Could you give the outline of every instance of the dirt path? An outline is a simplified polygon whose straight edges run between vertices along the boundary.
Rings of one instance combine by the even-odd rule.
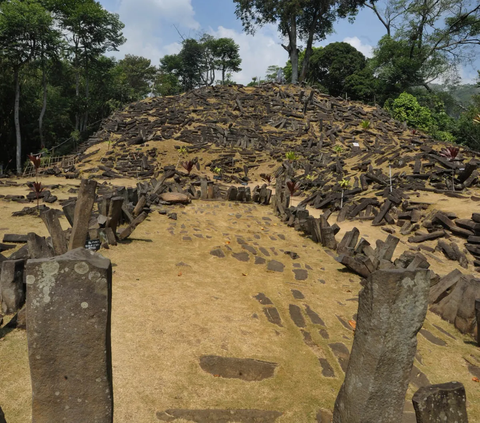
[[[187,207],[170,209],[178,214],[176,221],[155,212],[136,230],[131,242],[100,252],[114,262],[112,333],[115,409],[115,422],[212,421],[212,415],[186,411],[202,409],[251,409],[275,412],[259,414],[262,422],[315,422],[319,408],[331,409],[343,379],[353,338],[352,321],[356,312],[360,278],[346,272],[320,247],[279,222],[268,207],[246,204],[195,201]],[[450,325],[429,313],[422,333],[418,335],[419,346],[408,400],[419,385],[457,380],[465,384],[468,396],[470,421],[480,423],[480,384],[472,381],[473,374],[480,366],[480,354],[470,338],[464,337]],[[13,331],[0,340],[0,404],[4,409],[9,423],[24,423],[30,419],[30,387],[25,332]],[[39,219],[24,217],[22,233],[41,227]],[[2,208],[5,222],[0,235],[18,224]],[[262,362],[223,361],[203,355],[258,360]],[[406,414],[405,421],[415,421],[411,412]],[[294,260],[286,251],[298,254]],[[468,365],[464,358],[479,366]]]

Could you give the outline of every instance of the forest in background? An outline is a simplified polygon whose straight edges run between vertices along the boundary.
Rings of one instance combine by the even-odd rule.
[[[454,142],[480,150],[480,125],[474,121],[480,113],[479,84],[461,85],[458,76],[461,65],[478,56],[480,43],[480,4],[469,0],[425,0],[421,1],[387,0],[382,7],[370,0],[253,0],[234,0],[237,15],[247,32],[252,33],[261,25],[275,22],[286,41],[284,47],[290,58],[284,67],[270,66],[263,78],[254,78],[250,85],[281,79],[285,82],[308,84],[328,94],[387,108],[394,117],[443,141]],[[0,164],[4,171],[20,171],[29,153],[66,154],[97,130],[103,118],[130,103],[154,95],[173,95],[204,86],[234,83],[234,73],[242,69],[238,46],[231,38],[215,38],[207,34],[182,40],[181,52],[159,58],[158,65],[143,57],[128,55],[119,61],[107,55],[125,43],[118,15],[108,12],[95,0],[0,0]],[[354,19],[359,7],[371,8],[373,18],[379,19],[385,28],[385,34],[376,47],[372,58],[368,58],[347,43],[332,43],[323,47],[313,46],[333,30],[337,19]]]

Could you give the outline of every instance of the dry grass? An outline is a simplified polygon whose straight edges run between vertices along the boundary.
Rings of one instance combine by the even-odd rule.
[[[179,217],[176,222],[154,213],[136,231],[131,242],[101,252],[114,263],[112,337],[115,404],[115,422],[154,422],[156,411],[172,408],[255,408],[284,411],[278,422],[313,422],[318,408],[331,409],[344,376],[327,343],[342,342],[350,348],[354,334],[342,326],[335,315],[350,320],[356,311],[357,302],[346,300],[355,296],[360,287],[358,277],[340,270],[340,266],[318,246],[282,224],[265,207],[213,202],[195,202],[190,206],[176,210]],[[470,338],[464,337],[436,316],[429,313],[425,327],[448,343],[447,347],[435,346],[419,335],[419,350],[425,365],[415,364],[435,383],[457,380],[465,384],[468,396],[470,421],[480,422],[480,384],[473,382],[462,356],[479,355]],[[30,420],[30,387],[25,332],[15,331],[0,340],[0,399],[9,423],[23,423]],[[202,354],[255,358],[279,363],[275,378],[258,382],[216,378],[200,369],[198,361]],[[318,333],[318,328],[307,322],[307,329],[317,346],[317,355],[303,341],[302,334],[289,318],[288,304],[309,304],[325,321],[331,339],[325,341]],[[235,236],[242,236],[251,246],[255,242],[269,250],[273,246],[279,255],[271,257],[286,264],[284,273],[266,271],[266,266],[240,262],[229,255],[227,246],[235,252],[243,251]],[[39,218],[10,218],[11,211],[21,206],[1,201],[0,208],[3,219],[0,235],[6,232],[24,233],[33,230],[42,235],[46,234]],[[285,327],[280,328],[266,321],[261,305],[251,296],[264,292],[279,310]],[[295,262],[312,266],[307,281],[295,281],[292,271],[294,261],[279,250],[296,251],[300,257]],[[317,356],[326,357],[335,371],[337,378],[323,378]],[[210,255],[208,251],[220,245],[228,257],[221,259]],[[290,289],[299,289],[305,296],[305,300],[293,300]],[[455,342],[441,333],[431,325],[435,324],[455,335]],[[184,241],[183,236],[190,236],[193,241]],[[277,234],[285,235],[285,241],[278,238]],[[362,233],[371,227],[365,223]],[[409,387],[408,398],[415,391]],[[174,236],[168,231],[174,227]]]

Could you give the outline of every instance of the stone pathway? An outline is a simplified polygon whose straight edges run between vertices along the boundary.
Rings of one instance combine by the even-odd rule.
[[[267,207],[247,204],[195,201],[190,206],[171,208],[177,215],[176,221],[154,212],[136,231],[131,241],[101,252],[114,262],[112,332],[115,422],[133,421],[202,422],[324,422],[333,405],[347,368],[354,333],[360,278],[347,272],[321,247],[280,222]],[[465,384],[469,401],[470,421],[480,421],[480,384],[471,381],[480,371],[480,352],[450,325],[429,313],[424,327],[418,337],[419,346],[407,396],[404,423],[414,421],[410,399],[417,388],[426,384],[458,380]],[[15,390],[8,395],[19,395]]]

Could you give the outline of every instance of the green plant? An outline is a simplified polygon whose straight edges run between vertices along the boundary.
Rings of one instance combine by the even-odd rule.
[[[317,178],[312,174],[308,174],[307,176],[306,174],[306,179],[310,181],[313,181]]]
[[[291,151],[290,151],[285,154],[287,160],[291,162],[294,161],[298,160],[298,157],[295,152]]]
[[[340,153],[343,152],[343,147],[339,145],[335,145],[334,148],[333,148],[336,153]]]
[[[180,155],[184,155],[187,154],[187,150],[186,147],[183,146],[179,148],[178,151]]]
[[[343,190],[348,189],[350,183],[349,180],[343,179],[339,182],[339,184],[342,189]]]
[[[219,167],[215,167],[213,171],[215,174],[220,175],[222,171],[223,170]]]
[[[370,121],[368,120],[363,120],[361,124],[362,128],[365,129],[369,129],[371,125]]]

